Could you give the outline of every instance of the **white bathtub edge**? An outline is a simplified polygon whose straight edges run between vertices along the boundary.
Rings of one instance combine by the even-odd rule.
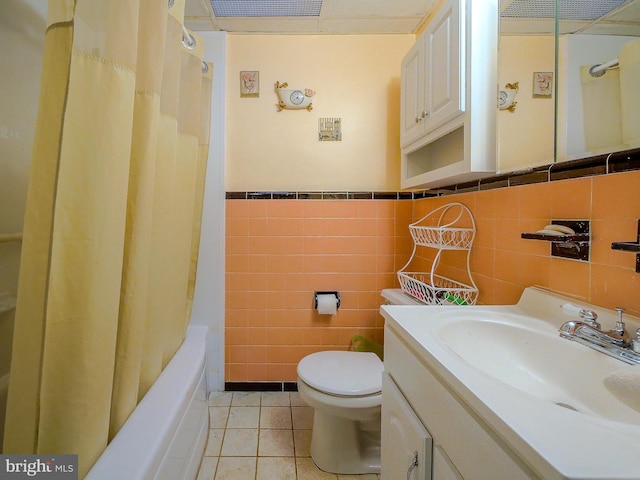
[[[139,480],[151,480],[155,478],[159,467],[164,461],[167,451],[178,428],[189,409],[194,395],[198,395],[198,387],[204,380],[206,341],[208,326],[190,326],[183,343],[167,366],[86,476],[85,480],[111,480],[116,479]],[[202,442],[199,437],[195,442],[196,448],[200,448]],[[206,407],[206,385],[204,403]]]

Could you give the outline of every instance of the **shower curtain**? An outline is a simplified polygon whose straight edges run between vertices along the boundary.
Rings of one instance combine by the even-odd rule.
[[[623,142],[628,145],[635,147],[640,146],[640,79],[640,40],[635,40],[624,45],[619,56],[620,78],[620,83],[622,103],[622,132]]]
[[[604,76],[598,77],[591,76],[589,72],[590,66],[581,66],[580,71],[580,76],[582,87],[584,126],[587,150],[594,152],[610,150],[612,146],[618,146],[622,144],[621,115],[620,77],[618,70],[608,70]]]
[[[202,43],[193,33],[183,41],[184,0],[145,0],[50,0],[40,100],[26,213],[4,444],[4,453],[78,454],[79,475],[85,475],[183,341],[193,293],[207,153],[212,65],[202,63]]]
[[[580,67],[580,76],[583,101],[584,125],[586,144],[587,149],[594,152],[625,148],[632,148],[640,146],[640,124],[638,112],[640,111],[640,95],[638,86],[640,82],[640,40],[635,40],[624,44],[619,54],[619,69],[608,69],[604,75],[596,77],[589,74],[590,65]]]

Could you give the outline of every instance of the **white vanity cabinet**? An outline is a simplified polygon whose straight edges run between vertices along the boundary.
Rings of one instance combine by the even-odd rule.
[[[392,438],[393,442],[388,442],[382,451],[381,466],[381,473],[383,479],[431,480],[432,462],[432,438],[406,401],[388,374],[383,373],[382,411],[382,438]]]
[[[495,173],[496,159],[498,0],[445,0],[403,60],[401,66],[401,184],[402,188],[433,187],[475,179]]]
[[[464,110],[462,90],[464,86],[463,70],[460,66],[462,41],[460,28],[462,19],[460,7],[464,0],[450,0],[445,3],[403,60],[401,66],[401,147],[406,147],[423,136],[456,117]]]
[[[382,480],[395,480],[407,478],[414,480],[488,480],[505,479],[514,480],[535,479],[540,478],[507,447],[473,410],[460,399],[428,364],[393,327],[389,321],[385,328],[385,348],[382,410],[383,414],[382,429]],[[390,428],[389,412],[402,411],[396,406],[403,403],[410,411],[409,418],[414,417],[432,439],[431,461],[432,469],[420,477],[407,476],[407,460],[418,448],[420,441],[409,442],[406,438],[411,435],[399,433],[398,428]],[[390,457],[396,458],[400,465],[396,468]],[[408,427],[408,431],[420,431],[420,427]],[[391,467],[385,465],[385,461],[392,463]],[[408,426],[412,421],[405,421]]]

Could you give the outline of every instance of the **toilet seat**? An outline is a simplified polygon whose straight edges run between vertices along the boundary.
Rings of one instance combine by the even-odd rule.
[[[382,388],[382,380],[383,364],[376,354],[368,352],[338,351],[324,351],[311,354],[303,358],[299,363],[297,369],[299,378],[312,388],[325,393],[336,396],[355,397],[379,394]]]

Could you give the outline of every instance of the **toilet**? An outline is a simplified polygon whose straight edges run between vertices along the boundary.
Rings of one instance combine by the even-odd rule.
[[[298,390],[301,397],[314,411],[311,445],[311,456],[315,464],[323,471],[338,474],[363,474],[380,473],[380,447],[382,383],[383,363],[376,354],[368,352],[340,351],[320,351],[304,357],[297,366]],[[385,289],[381,292],[386,304],[421,304],[398,289]]]

